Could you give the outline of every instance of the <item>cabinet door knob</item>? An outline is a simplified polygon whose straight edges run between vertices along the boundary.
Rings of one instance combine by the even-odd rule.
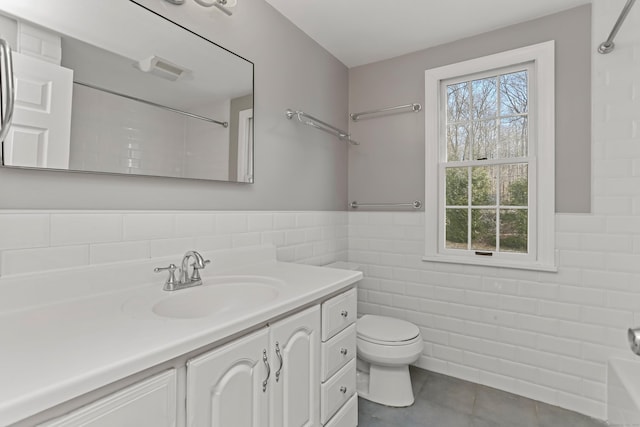
[[[346,310],[344,310],[341,312],[341,316],[345,318],[349,317],[348,316],[348,311]]]
[[[341,348],[340,351],[341,354],[345,356],[347,355],[348,351],[346,348]]]
[[[345,386],[341,386],[340,388],[340,392],[343,392],[341,393],[346,394],[347,390],[347,387]]]

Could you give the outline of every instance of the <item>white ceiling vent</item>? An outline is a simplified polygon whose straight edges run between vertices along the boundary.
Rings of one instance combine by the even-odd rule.
[[[190,72],[190,71],[176,64],[157,56],[152,56],[138,62],[138,67],[141,71],[150,73],[157,76],[168,80],[175,81],[183,77]]]

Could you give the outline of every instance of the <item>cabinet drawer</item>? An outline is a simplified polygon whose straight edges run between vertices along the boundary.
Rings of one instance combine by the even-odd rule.
[[[326,382],[321,385],[321,423],[325,424],[336,412],[356,391],[356,360],[352,359],[351,361]]]
[[[322,343],[322,382],[326,381],[331,376],[354,357],[356,353],[356,325],[352,324],[325,343]]]
[[[356,289],[353,289],[328,300],[322,304],[322,342],[326,341],[333,336],[348,326],[356,320],[357,310],[357,302]]]
[[[353,395],[348,401],[338,412],[324,427],[356,427],[358,422],[358,395]]]

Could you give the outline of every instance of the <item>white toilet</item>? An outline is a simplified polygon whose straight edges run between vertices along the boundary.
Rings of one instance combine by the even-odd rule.
[[[365,315],[357,320],[357,389],[359,396],[371,401],[393,407],[403,407],[413,405],[414,399],[408,366],[418,359],[423,349],[423,341],[418,327],[410,322],[389,317],[373,315]]]

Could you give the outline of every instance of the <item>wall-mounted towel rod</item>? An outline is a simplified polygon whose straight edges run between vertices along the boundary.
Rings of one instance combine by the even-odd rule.
[[[185,116],[196,119],[220,125],[226,128],[230,125],[227,121],[220,121],[210,118],[192,113],[187,112],[163,105],[125,94],[117,92],[90,84],[78,81],[72,83],[82,86],[97,90],[114,95],[163,109]]]
[[[418,209],[422,207],[422,201],[416,200],[410,203],[359,203],[356,201],[351,202],[349,205],[350,207],[355,209],[361,207],[399,207],[408,206],[413,208]]]
[[[636,0],[628,0],[624,7],[610,34],[606,41],[600,44],[598,48],[598,52],[602,54],[606,54],[610,52],[614,49],[615,45],[613,41],[635,1]]]
[[[354,113],[350,114],[351,119],[355,122],[362,118],[361,116],[375,114],[383,115],[395,113],[400,113],[404,111],[398,111],[408,109],[410,110],[405,112],[418,112],[422,110],[422,105],[418,103],[412,103],[412,104],[390,107],[367,111],[358,113]]]
[[[359,143],[351,138],[350,134],[342,130],[328,124],[302,111],[294,111],[289,109],[285,113],[287,118],[292,119],[295,115],[299,122],[313,127],[333,135],[337,137],[342,140],[345,140],[354,145],[359,145]]]

